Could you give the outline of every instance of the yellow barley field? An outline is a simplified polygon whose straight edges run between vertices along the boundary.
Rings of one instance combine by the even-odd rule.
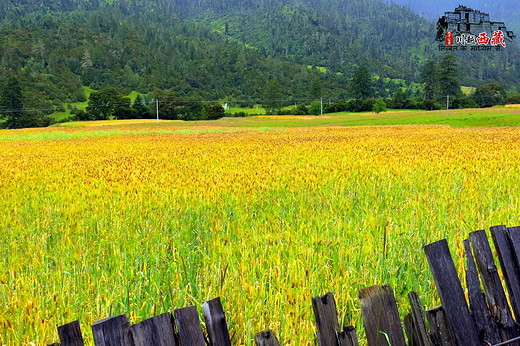
[[[362,330],[358,289],[375,284],[390,284],[394,290],[402,313],[408,309],[406,294],[414,289],[429,309],[439,304],[422,246],[447,236],[459,273],[463,273],[462,241],[471,231],[499,224],[520,225],[520,128],[454,128],[442,126],[426,126],[297,128],[280,130],[212,129],[201,131],[176,131],[170,127],[152,131],[137,124],[130,129],[57,129],[12,131],[0,138],[0,344],[11,345],[33,344],[40,345],[58,341],[56,326],[78,319],[88,342],[92,344],[91,323],[109,316],[126,312],[133,324],[160,313],[193,304],[200,308],[202,301],[221,296],[234,344],[252,344],[256,332],[272,328],[285,345],[312,345],[316,337],[310,297],[334,292],[343,324],[352,324]]]

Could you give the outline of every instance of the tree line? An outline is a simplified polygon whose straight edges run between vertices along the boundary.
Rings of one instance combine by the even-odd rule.
[[[290,114],[301,115],[340,112],[357,112],[372,111],[379,113],[390,109],[416,109],[433,110],[446,108],[463,108],[486,107],[507,103],[520,103],[520,94],[514,87],[507,90],[500,84],[496,82],[481,83],[470,96],[462,94],[457,58],[453,55],[446,55],[438,61],[429,60],[422,69],[420,84],[403,85],[394,81],[385,81],[373,75],[367,65],[359,65],[343,87],[347,97],[327,101],[328,88],[324,88],[321,79],[317,77],[310,82],[305,99],[298,102],[285,96],[282,84],[277,78],[268,79],[263,95],[253,102],[261,103],[269,114]],[[162,119],[181,120],[209,120],[221,118],[226,115],[223,106],[217,102],[207,102],[201,97],[179,97],[178,93],[172,90],[156,88],[148,94],[139,94],[133,102],[127,96],[124,88],[108,86],[91,93],[86,110],[75,109],[70,112],[74,116],[69,120],[93,120],[155,118],[158,111]],[[10,76],[0,88],[0,114],[4,117],[2,127],[13,128],[45,126],[50,125],[50,119],[46,117],[37,109],[27,110],[25,106],[24,92],[18,78]],[[236,106],[244,106],[244,100],[238,100]],[[297,106],[290,108],[286,107],[293,104]],[[241,117],[246,114],[236,114]]]

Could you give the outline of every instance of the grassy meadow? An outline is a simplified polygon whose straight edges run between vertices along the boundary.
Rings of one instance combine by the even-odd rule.
[[[133,324],[162,312],[189,305],[200,305],[205,300],[221,296],[234,344],[252,344],[256,332],[271,328],[285,345],[312,345],[316,337],[310,297],[334,292],[342,324],[351,324],[362,330],[358,290],[374,284],[391,284],[403,314],[408,308],[405,295],[415,289],[428,309],[439,304],[422,246],[446,236],[462,279],[464,261],[462,241],[472,231],[499,224],[520,225],[520,127],[520,108],[513,106],[487,109],[427,112],[417,111],[388,112],[383,114],[334,114],[321,117],[265,116],[193,122],[140,120],[68,123],[46,129],[0,130],[0,230],[0,337],[0,345],[46,344],[58,341],[56,326],[79,319],[88,343],[92,344],[91,323],[114,314],[126,313]]]

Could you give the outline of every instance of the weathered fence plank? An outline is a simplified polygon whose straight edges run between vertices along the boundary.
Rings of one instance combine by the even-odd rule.
[[[210,345],[215,346],[230,346],[231,342],[225,315],[221,302],[220,298],[217,298],[207,301],[202,304]]]
[[[509,227],[508,230],[508,234],[511,241],[512,248],[515,256],[515,263],[518,269],[519,267],[520,269],[520,227]]]
[[[59,338],[60,338],[60,342],[62,346],[84,346],[84,341],[83,339],[79,321],[76,320],[70,323],[57,327]]]
[[[424,249],[445,314],[446,319],[451,326],[456,342],[460,345],[479,345],[479,339],[474,322],[470,314],[464,293],[452,258],[450,252],[446,239],[444,239],[425,246]]]
[[[509,306],[507,300],[492,253],[485,230],[481,230],[470,233],[470,239],[479,271],[485,291],[488,307],[492,316],[498,324],[499,332],[502,341],[506,341],[514,338],[518,336]]]
[[[346,327],[345,327],[343,331],[337,333],[338,340],[338,345],[341,346],[359,346],[356,330],[354,327],[350,326]]]
[[[508,230],[508,235],[511,241],[512,248],[515,256],[515,263],[519,269],[520,267],[520,227],[518,226],[516,227],[509,227]]]
[[[447,322],[444,310],[441,305],[437,307],[426,311],[426,315],[430,329],[430,338],[433,344],[437,346],[451,346],[455,345],[455,338],[451,327],[449,323]]]
[[[280,343],[273,332],[270,330],[266,331],[265,331],[258,333],[255,337],[255,344],[258,346],[281,346]]]
[[[515,256],[508,233],[508,228],[504,225],[491,227],[490,230],[502,270],[503,275],[509,295],[509,299],[514,314],[517,318],[520,318],[520,274],[516,265]]]
[[[405,317],[403,321],[403,322],[405,333],[407,337],[408,342],[408,346],[415,346],[420,345],[419,337],[413,324],[413,320],[412,313],[408,313]]]
[[[338,346],[337,332],[340,330],[335,300],[333,294],[330,292],[321,297],[312,297],[312,303],[317,329],[317,340],[319,345],[324,346]]]
[[[174,310],[175,322],[177,326],[181,345],[200,346],[205,346],[205,342],[204,335],[202,331],[198,314],[196,306],[191,306],[186,308],[178,309]]]
[[[367,337],[367,341],[369,345],[374,346],[378,345],[385,346],[389,345],[386,337],[388,337],[391,345],[405,345],[405,339],[393,291],[389,285],[383,286],[374,286],[360,290],[359,295],[361,302],[362,317]]]
[[[176,337],[174,332],[173,317],[170,313],[164,313],[131,326],[130,328],[134,346],[177,346]]]
[[[130,322],[125,314],[110,317],[96,322],[92,325],[92,329],[94,340],[96,346],[112,346],[131,345],[130,326]]]
[[[498,328],[492,317],[490,316],[484,294],[481,289],[481,285],[471,247],[469,240],[464,240],[463,244],[465,249],[467,262],[466,275],[466,280],[471,314],[474,320],[480,338],[494,344],[501,342],[498,331]]]
[[[416,345],[423,346],[427,346],[431,345],[425,320],[424,316],[424,312],[418,295],[416,292],[410,292],[408,295],[410,303],[413,326],[415,332],[418,340]]]

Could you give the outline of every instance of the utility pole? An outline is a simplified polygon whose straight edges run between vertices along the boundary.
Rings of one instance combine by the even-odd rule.
[[[449,93],[447,96],[447,100],[446,109],[449,110]]]
[[[157,120],[157,124],[159,124],[159,110],[158,103],[158,99],[156,99],[156,110]]]

